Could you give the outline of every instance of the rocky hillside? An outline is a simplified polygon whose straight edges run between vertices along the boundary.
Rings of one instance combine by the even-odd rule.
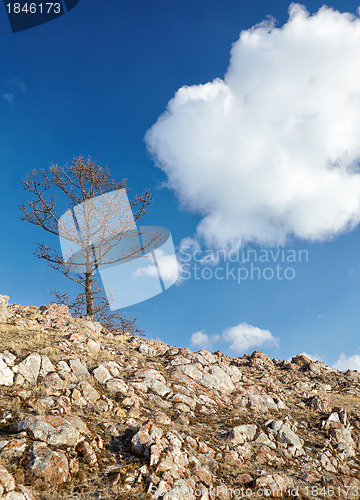
[[[57,499],[113,499],[198,500],[237,498],[360,498],[360,415],[359,411],[360,375],[357,371],[340,372],[320,362],[312,362],[302,354],[287,360],[272,359],[259,351],[235,359],[218,352],[196,352],[129,335],[114,335],[103,329],[100,324],[72,318],[65,306],[49,305],[38,308],[8,305],[8,296],[0,296],[0,375],[1,397],[0,422],[0,498],[8,500]]]

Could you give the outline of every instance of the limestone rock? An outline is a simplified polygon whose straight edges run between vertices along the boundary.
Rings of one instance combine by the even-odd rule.
[[[231,441],[233,445],[243,444],[247,441],[252,441],[255,437],[257,429],[257,425],[253,424],[242,424],[244,425],[239,425],[233,428],[231,432]]]
[[[14,424],[10,427],[10,431],[15,433],[25,431],[31,435],[33,439],[46,442],[48,444],[54,446],[75,446],[79,441],[81,437],[81,432],[79,428],[78,421],[82,422],[77,418],[74,426],[74,419],[72,422],[70,417],[66,418],[55,416],[31,416],[19,422]]]
[[[41,355],[35,352],[26,357],[23,361],[18,364],[18,374],[21,375],[28,382],[32,385],[36,384],[38,376],[40,372],[41,362]]]
[[[5,323],[7,320],[11,315],[11,313],[8,306],[9,296],[4,295],[0,295],[0,323]]]

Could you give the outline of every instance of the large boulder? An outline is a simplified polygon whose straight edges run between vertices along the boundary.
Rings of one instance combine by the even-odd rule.
[[[48,415],[38,415],[36,416],[30,416],[21,421],[10,426],[9,431],[15,433],[24,431],[28,432],[33,439],[45,442],[50,445],[55,446],[66,446],[73,447],[80,441],[84,432],[88,431],[86,426],[79,417],[71,416],[67,416],[66,418]]]

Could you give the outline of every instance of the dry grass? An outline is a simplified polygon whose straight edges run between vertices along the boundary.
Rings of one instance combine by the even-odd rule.
[[[0,351],[9,350],[19,358],[23,358],[30,353],[35,351],[41,354],[46,354],[52,362],[58,362],[61,358],[61,351],[58,346],[58,343],[64,339],[64,333],[60,330],[53,330],[46,332],[36,328],[29,329],[5,324],[0,324]]]

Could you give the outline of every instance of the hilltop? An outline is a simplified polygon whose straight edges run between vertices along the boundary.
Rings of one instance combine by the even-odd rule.
[[[203,500],[233,498],[360,498],[360,414],[359,409],[360,373],[356,371],[341,372],[319,361],[312,361],[302,354],[288,360],[273,359],[258,351],[239,357],[230,357],[220,352],[192,351],[124,333],[120,335],[108,331],[98,323],[72,317],[65,306],[52,304],[39,307],[8,304],[9,297],[0,294],[0,497],[8,500],[107,499]]]

